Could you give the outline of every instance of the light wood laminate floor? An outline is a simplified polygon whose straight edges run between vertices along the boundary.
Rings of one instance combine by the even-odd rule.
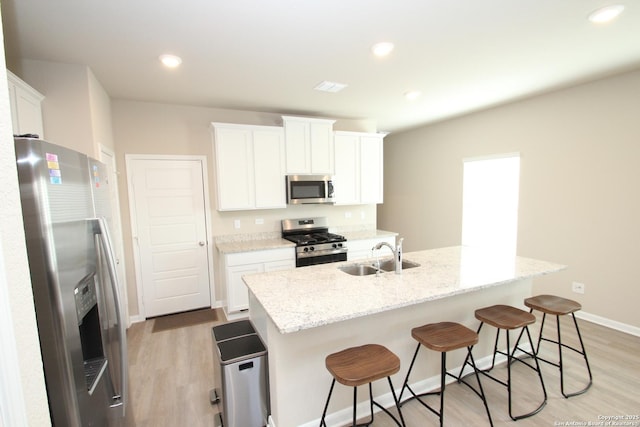
[[[220,322],[202,324],[174,330],[152,333],[153,320],[132,325],[128,332],[129,346],[130,381],[133,414],[138,427],[213,426],[218,406],[209,404],[209,392],[213,385],[213,356],[211,327]],[[542,363],[543,373],[548,395],[548,402],[545,408],[535,416],[515,422],[508,417],[506,388],[486,378],[482,378],[495,426],[529,427],[571,425],[608,425],[601,417],[614,416],[640,417],[640,338],[578,319],[587,350],[595,382],[586,394],[566,399],[560,394],[558,369]],[[445,426],[489,426],[481,401],[467,387],[454,383],[446,388]],[[540,391],[534,384],[534,372],[515,364],[514,412],[526,411],[534,407],[540,396]],[[402,407],[407,426],[438,426],[437,418],[413,400]],[[578,367],[568,370],[567,390],[579,383],[583,370],[577,355],[568,355],[566,365]],[[563,318],[563,335],[567,343],[575,345],[577,341],[569,318]],[[422,349],[419,358],[424,363],[438,363],[440,354]],[[375,427],[395,426],[388,417],[381,413],[376,415]],[[543,344],[543,351],[550,359],[557,355],[557,349],[550,344]],[[493,370],[498,375],[506,373],[504,365]],[[544,328],[555,335],[555,322]],[[640,418],[628,424],[608,424],[640,426]],[[326,389],[309,392],[326,396]],[[402,366],[401,371],[403,378],[409,366]],[[540,321],[532,330],[535,339]],[[437,406],[437,396],[429,399]]]

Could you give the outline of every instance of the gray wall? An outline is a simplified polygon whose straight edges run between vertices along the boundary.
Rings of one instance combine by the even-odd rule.
[[[585,312],[638,328],[640,321],[637,311],[640,247],[640,71],[635,71],[483,111],[443,122],[388,136],[385,145],[385,204],[378,207],[378,227],[400,232],[405,238],[406,251],[460,244],[462,208],[462,167],[464,158],[520,151],[521,169],[518,238],[518,255],[568,264],[565,272],[535,279],[535,292],[552,293],[581,301]],[[584,295],[570,292],[572,281],[583,282],[587,287]]]

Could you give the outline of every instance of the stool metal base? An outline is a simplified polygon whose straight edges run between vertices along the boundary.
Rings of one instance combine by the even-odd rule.
[[[510,345],[509,330],[505,328],[506,342],[506,353],[498,349],[499,336],[501,328],[497,330],[491,367],[487,369],[478,371],[485,376],[506,387],[508,392],[508,409],[510,418],[515,421],[535,415],[545,407],[547,402],[547,394],[539,363],[535,353],[528,352],[519,347],[521,337],[526,332],[532,351],[534,348],[532,339],[529,331],[528,326],[524,326],[519,335],[512,352],[510,352]],[[523,363],[524,365],[537,372],[543,392],[543,400],[538,407],[531,412],[519,415],[513,415],[512,410],[511,364],[517,361]],[[488,373],[495,367],[496,354],[501,354],[507,357],[507,381],[505,382]],[[517,351],[524,353],[534,360],[535,366],[531,365],[522,359],[514,356]],[[468,363],[468,355],[461,369],[461,374]],[[485,322],[481,322],[478,328],[477,333],[479,334]]]
[[[444,398],[446,382],[445,380],[447,375],[468,386],[483,402],[489,421],[491,427],[493,427],[493,423],[479,375],[479,371],[476,367],[475,362],[471,353],[472,347],[467,347],[467,358],[470,358],[470,364],[474,370],[478,384],[479,391],[468,383],[460,376],[455,376],[446,370],[446,352],[441,352],[441,364],[440,387],[439,391],[416,394],[412,388],[408,384],[409,377],[421,346],[420,342],[418,344],[404,382],[399,398],[400,406],[414,399],[427,409],[439,417],[440,426],[443,427],[444,413]],[[440,405],[439,410],[434,409],[420,398],[430,395],[440,395]],[[412,396],[402,402],[402,396],[406,388]]]
[[[581,349],[575,348],[563,343],[561,337],[560,320],[559,315],[556,315],[557,335],[557,341],[555,340],[543,337],[543,331],[547,313],[543,313],[543,315],[537,345],[535,351],[538,360],[542,361],[558,368],[560,372],[560,382],[561,392],[564,397],[567,398],[579,395],[584,393],[592,386],[592,374],[584,345],[577,322],[576,318],[574,313],[570,313],[572,317],[580,343]],[[587,370],[589,380],[587,385],[583,389],[570,393],[565,393],[564,382],[564,371],[563,354],[562,349],[565,348],[569,349],[583,356]],[[538,356],[540,345],[543,340],[558,345],[559,358],[557,363],[540,357]]]
[[[373,399],[372,388],[372,383],[368,383],[370,408],[370,417],[368,421],[357,425],[357,416],[356,412],[357,402],[357,387],[353,387],[354,391],[353,396],[353,416],[352,427],[362,427],[371,425],[374,420],[374,414],[373,407],[374,405],[391,417],[396,424],[401,427],[405,427],[404,419],[400,408],[399,401],[396,397],[395,391],[390,377],[387,377],[394,401],[399,414],[400,420],[399,420],[388,410],[379,404]],[[325,419],[334,386],[336,382],[335,377],[332,381],[329,393],[320,422],[320,427],[326,427]]]

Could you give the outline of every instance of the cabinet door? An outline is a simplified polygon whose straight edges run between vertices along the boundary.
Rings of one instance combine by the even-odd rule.
[[[291,259],[268,262],[264,263],[264,272],[288,270],[296,268],[295,263],[295,259]]]
[[[317,123],[311,122],[309,132],[310,136],[311,168],[311,173],[316,174],[334,174],[334,152],[333,127],[332,123]]]
[[[25,134],[29,133],[39,135],[40,138],[44,138],[43,131],[43,122],[41,106],[41,102],[44,97],[8,70],[7,74],[11,107],[13,134]]]
[[[228,267],[227,268],[227,310],[231,313],[249,309],[248,294],[248,290],[242,278],[243,275],[247,274],[260,273],[264,271],[263,264],[252,264]]]
[[[336,134],[334,139],[335,145],[335,175],[334,180],[336,200],[336,204],[349,205],[360,204],[360,191],[359,187],[360,183],[360,169],[359,140],[358,136],[354,135]]]
[[[253,135],[253,161],[255,173],[255,208],[261,209],[268,208],[286,208],[284,135],[282,129],[279,128],[254,130]]]
[[[307,174],[311,172],[311,166],[310,162],[311,156],[310,150],[309,127],[308,122],[285,120],[284,124],[286,151],[286,172],[289,174]]]
[[[251,139],[251,131],[246,129],[232,128],[222,128],[216,127],[214,131],[216,155],[216,170],[218,195],[218,210],[231,210],[254,209],[253,158]]]
[[[360,201],[362,204],[383,203],[383,136],[371,135],[373,136],[362,136],[360,139]]]

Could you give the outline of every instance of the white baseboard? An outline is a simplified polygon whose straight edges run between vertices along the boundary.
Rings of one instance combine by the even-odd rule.
[[[223,311],[225,316],[228,321],[232,321],[244,319],[248,319],[249,317],[249,312],[248,310],[239,312],[230,313],[226,312],[226,307]]]
[[[136,323],[143,322],[146,320],[144,317],[139,315],[134,315],[136,316],[130,316],[129,318],[130,324]]]
[[[640,336],[640,328],[620,322],[615,321],[607,318],[581,311],[576,312],[576,317],[581,319],[587,321],[594,323],[616,330],[636,336]]]

